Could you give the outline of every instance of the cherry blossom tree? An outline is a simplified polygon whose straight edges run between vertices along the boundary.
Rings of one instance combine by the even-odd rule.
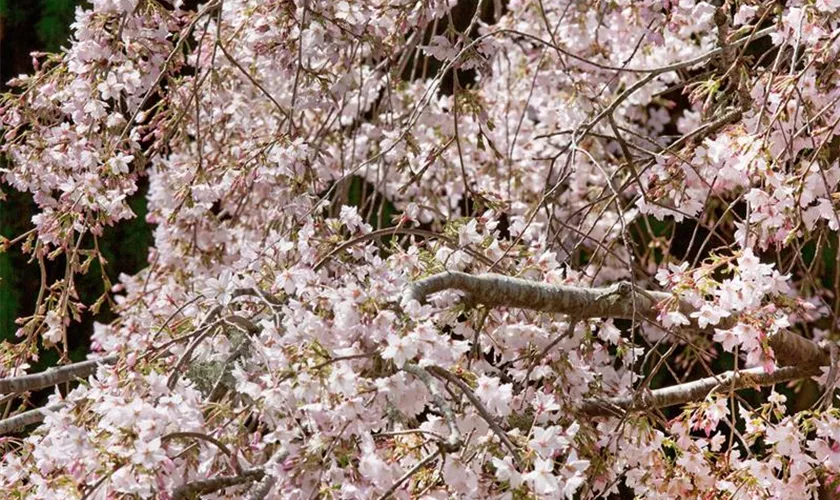
[[[0,102],[4,188],[28,192],[39,208],[31,230],[1,244],[21,248],[40,267],[43,277],[32,315],[18,319],[17,340],[0,345],[0,391],[4,404],[0,481],[6,498],[426,498],[808,498],[833,494],[840,481],[840,411],[834,408],[840,311],[840,127],[840,1],[500,0],[215,0],[196,6],[166,0],[95,0],[76,12],[72,41],[60,54],[36,55],[36,72],[16,78]],[[105,228],[135,216],[127,202],[143,178],[149,182],[147,222],[155,228],[148,268],[112,283],[104,275],[102,296],[94,303],[81,303],[75,281],[104,258],[97,244]],[[68,325],[107,303],[119,314],[115,322],[95,324],[89,360],[72,364],[68,356]],[[61,353],[59,366],[32,373],[40,348]],[[33,405],[32,392],[56,387],[45,406]],[[47,261],[63,262],[64,275],[49,280]]]

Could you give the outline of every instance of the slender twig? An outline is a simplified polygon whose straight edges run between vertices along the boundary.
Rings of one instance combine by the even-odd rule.
[[[521,467],[522,465],[518,451],[505,432],[496,421],[495,417],[490,413],[466,383],[457,376],[451,373],[447,370],[436,366],[429,366],[427,370],[436,376],[456,385],[473,405],[481,417],[485,420],[492,431],[497,435],[504,446],[508,449],[517,465]]]
[[[167,382],[167,386],[170,390],[174,388],[179,378],[181,370],[190,360],[193,352],[203,340],[215,330],[219,323],[225,323],[233,325],[251,334],[259,333],[259,328],[250,321],[244,317],[233,314],[225,317],[219,321],[209,325],[199,332],[178,360]]]
[[[312,269],[317,272],[334,257],[354,245],[382,237],[393,236],[400,234],[414,235],[432,239],[437,239],[443,241],[451,246],[457,246],[457,241],[443,234],[416,228],[409,228],[393,227],[376,230],[359,236],[345,242],[332,250],[325,256],[318,261]],[[488,265],[493,263],[483,255],[469,248],[465,248],[465,251],[475,258]]]
[[[385,500],[392,496],[395,491],[406,481],[428,464],[437,458],[440,454],[442,450],[437,449],[422,459],[395,482],[384,494],[379,497],[379,500]]]
[[[655,75],[691,67],[718,56],[724,52],[724,48],[717,48],[690,59],[663,66],[650,68],[634,68],[602,64],[584,58],[531,34],[512,29],[500,29],[493,32],[495,34],[507,33],[531,40],[554,49],[571,58],[603,70],[628,73],[649,73]],[[776,27],[769,27],[729,43],[726,48],[735,48],[776,32]]]
[[[233,65],[255,86],[269,99],[283,116],[291,121],[291,116],[290,112],[281,106],[275,98],[244,68],[241,65],[226,49],[224,45],[221,41],[217,41],[217,45],[228,60]]]
[[[523,382],[527,384],[531,374],[539,362],[559,343],[566,338],[572,337],[576,326],[579,320],[572,318],[569,324],[567,331],[564,333],[559,335],[552,341],[535,357],[531,360]]]
[[[439,387],[437,387],[428,371],[418,365],[408,363],[402,368],[418,378],[424,383],[431,394],[434,402],[440,410],[449,429],[450,433],[446,441],[441,443],[445,451],[450,452],[456,452],[462,445],[462,441],[460,432],[457,427],[454,413],[450,406],[445,399]]]
[[[229,448],[223,443],[217,439],[204,433],[194,432],[175,432],[164,435],[161,439],[162,442],[172,439],[185,438],[190,438],[202,440],[213,444],[229,458],[233,458],[233,455]]]

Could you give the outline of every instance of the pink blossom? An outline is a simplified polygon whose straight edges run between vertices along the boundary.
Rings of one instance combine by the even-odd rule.
[[[523,478],[534,490],[539,495],[550,495],[558,492],[560,488],[557,477],[553,473],[553,459],[537,459],[534,466],[534,470],[524,475]]]
[[[700,311],[691,313],[690,316],[697,319],[698,324],[701,328],[705,328],[710,325],[718,324],[722,318],[728,317],[730,313],[720,307],[712,305],[705,304],[701,307]]]
[[[381,354],[384,359],[393,359],[395,364],[399,367],[403,367],[406,362],[411,360],[417,355],[418,349],[414,340],[408,337],[401,337],[395,334],[389,334],[387,340],[388,344]]]

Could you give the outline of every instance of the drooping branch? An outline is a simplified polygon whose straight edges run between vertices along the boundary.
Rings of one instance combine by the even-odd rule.
[[[704,399],[713,391],[724,390],[738,390],[746,388],[765,386],[820,375],[820,366],[813,365],[801,367],[784,367],[767,374],[762,366],[738,371],[729,371],[722,374],[643,393],[636,397],[623,397],[604,399],[587,399],[578,407],[581,412],[590,416],[619,416],[627,411],[645,411],[673,406]]]

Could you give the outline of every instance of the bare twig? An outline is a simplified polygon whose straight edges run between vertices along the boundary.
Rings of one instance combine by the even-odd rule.
[[[578,320],[572,318],[569,324],[567,331],[564,333],[559,335],[544,348],[536,357],[532,359],[530,363],[523,382],[527,384],[531,374],[539,362],[560,342],[565,338],[568,338],[573,336]]]

